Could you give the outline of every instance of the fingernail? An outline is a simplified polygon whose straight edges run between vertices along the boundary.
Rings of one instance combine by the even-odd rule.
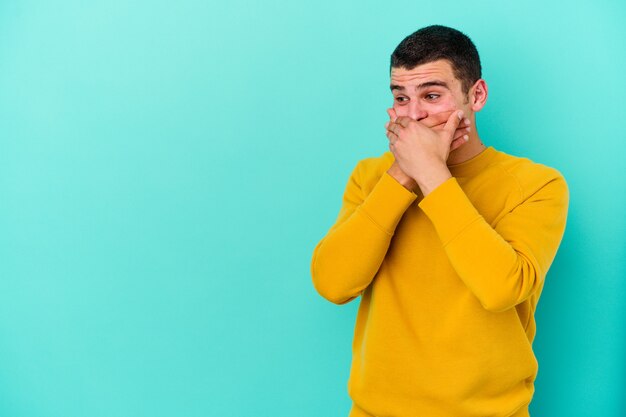
[[[461,120],[463,117],[463,111],[459,111],[458,116],[459,119]]]
[[[467,141],[469,140],[469,136],[468,135],[464,135],[463,138],[466,142]]]
[[[470,120],[467,118],[466,117],[465,122],[466,124],[470,124]]]

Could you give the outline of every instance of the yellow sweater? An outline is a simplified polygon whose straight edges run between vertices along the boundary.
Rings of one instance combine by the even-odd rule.
[[[534,314],[546,274],[559,246],[565,227],[568,202],[568,189],[563,177],[554,169],[500,152],[490,147],[469,161],[449,167],[453,176],[424,198],[406,189],[386,172],[394,161],[391,152],[359,161],[348,182],[339,215],[335,223],[314,250],[311,268],[314,286],[321,295],[334,303],[344,304],[361,295],[352,348],[353,356],[348,390],[354,404],[351,416],[440,417],[494,417],[525,416],[533,394],[538,365],[532,350],[535,328]]]

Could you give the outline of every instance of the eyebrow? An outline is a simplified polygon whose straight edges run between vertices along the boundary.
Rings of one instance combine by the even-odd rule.
[[[428,81],[424,83],[420,84],[415,87],[416,90],[422,89],[434,86],[438,86],[443,87],[447,89],[449,89],[449,87],[447,83],[443,81],[435,80],[431,81]],[[405,87],[400,85],[392,84],[390,85],[390,89],[393,93],[394,90],[405,91]]]

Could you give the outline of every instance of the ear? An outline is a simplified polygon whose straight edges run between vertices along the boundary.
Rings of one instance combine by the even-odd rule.
[[[488,88],[486,83],[484,79],[479,79],[471,88],[469,94],[471,109],[474,112],[478,112],[483,108],[486,103],[488,95]]]

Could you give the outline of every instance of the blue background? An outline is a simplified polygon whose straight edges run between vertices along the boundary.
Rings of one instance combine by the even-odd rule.
[[[478,46],[490,92],[489,102],[479,117],[479,132],[488,145],[559,168],[570,184],[571,200],[569,223],[561,249],[549,274],[537,312],[538,334],[534,346],[541,366],[531,410],[534,416],[622,416],[626,414],[626,286],[624,282],[624,113],[626,50],[626,8],[622,1],[528,2],[476,1],[228,1],[4,1],[0,3],[0,416],[94,416],[346,416],[351,404],[347,394],[351,342],[357,302],[338,307],[322,299],[312,288],[309,267],[313,248],[335,220],[349,173],[359,159],[386,152],[385,109],[391,104],[387,60],[401,39],[421,26],[437,23],[453,26],[469,34]]]

